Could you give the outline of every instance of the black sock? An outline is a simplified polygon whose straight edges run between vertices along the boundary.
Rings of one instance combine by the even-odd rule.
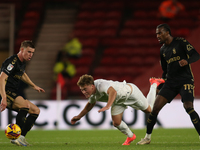
[[[29,110],[29,108],[21,108],[18,112],[17,116],[16,117],[16,124],[19,125],[19,126],[21,129],[22,130],[26,120],[26,116]]]
[[[151,112],[147,121],[147,132],[145,133],[150,134],[151,134],[154,126],[156,122],[157,118],[157,115],[153,115]]]
[[[39,115],[37,114],[30,114],[27,118],[22,131],[21,135],[25,136],[30,129],[31,129],[34,124],[36,120]]]
[[[200,135],[200,121],[199,116],[194,109],[195,108],[190,108],[186,109],[186,111],[190,116],[192,122],[195,128],[199,135]]]

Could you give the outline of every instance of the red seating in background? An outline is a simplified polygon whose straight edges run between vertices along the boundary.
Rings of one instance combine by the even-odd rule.
[[[158,16],[158,11],[156,10],[147,11],[141,10],[137,10],[133,12],[133,17],[136,19],[144,19],[148,20],[157,18]]]
[[[81,5],[81,9],[84,10],[120,10],[125,7],[124,6],[124,5],[122,1],[110,2],[111,1],[105,2],[107,1],[94,2],[88,1],[90,2],[86,2]]]
[[[125,23],[125,27],[134,28],[134,29],[143,28],[148,28],[146,29],[150,28],[153,29],[151,28],[156,28],[156,26],[162,23],[162,21],[157,19],[152,20],[140,19],[136,19],[138,20],[134,19],[132,20],[127,20]]]
[[[155,63],[159,63],[159,60],[157,59],[153,56],[148,56],[143,59],[145,66],[151,66],[155,64]]]
[[[111,47],[104,49],[103,56],[103,57],[108,56],[114,56],[114,57],[118,55],[118,51],[119,49],[115,47]]]
[[[96,18],[92,20],[88,23],[88,28],[101,28],[102,26],[102,24],[104,21],[100,19],[96,19]]]
[[[103,66],[101,65],[100,67],[96,67],[93,74],[95,75],[93,76],[104,76],[108,75],[109,71],[111,67],[109,66]]]
[[[79,13],[77,17],[80,21],[81,18],[81,20],[86,19],[91,19],[92,17],[92,12],[88,11],[83,11]]]
[[[113,19],[111,20],[105,20],[102,24],[102,28],[118,28],[119,26],[120,20]]]
[[[82,57],[89,57],[93,58],[95,54],[95,49],[91,48],[83,48],[82,51]]]
[[[145,65],[145,64],[143,60],[144,60],[144,57],[137,56],[133,57],[131,60],[130,58],[129,65],[134,66],[140,66],[140,67]]]
[[[79,39],[83,46],[83,48],[96,48],[97,47],[99,43],[99,39],[95,38],[81,38]]]
[[[112,29],[104,29],[99,31],[101,32],[97,33],[99,34],[95,36],[98,36],[99,38],[110,37],[115,37],[117,32],[117,30],[115,29],[110,28]]]
[[[87,66],[80,66],[82,65],[76,67],[76,76],[78,76],[78,77],[83,75],[84,74],[88,74],[89,70],[89,67]]]
[[[143,11],[148,10],[157,10],[161,2],[159,1],[152,1],[154,2],[150,1],[136,1],[138,2],[134,3],[133,7],[135,8],[133,9],[140,10],[145,10]]]
[[[96,11],[92,13],[92,18],[99,19],[104,19],[106,15],[106,12],[104,11]]]
[[[147,38],[151,37],[155,37],[155,29],[148,29],[144,28],[136,29],[138,30],[128,27],[123,29],[122,29],[120,33],[120,36],[125,37],[149,37]]]
[[[35,10],[30,10],[32,11],[27,11],[25,14],[24,18],[26,19],[30,19],[37,20],[40,18],[40,12],[39,12]]]
[[[88,68],[91,64],[93,60],[90,56],[86,56],[88,57],[82,57],[78,59],[70,59],[70,62],[74,64],[76,66],[88,66]]]
[[[100,62],[100,65],[105,66],[113,66],[115,63],[115,61],[113,57],[111,56],[106,56],[108,57],[103,57]]]
[[[80,9],[75,26],[75,35],[80,38],[83,45],[83,49],[96,49],[99,53],[101,47],[102,55],[97,56],[101,58],[97,64],[93,71],[93,78],[100,78],[123,81],[132,82],[137,77],[159,62],[159,55],[160,45],[156,37],[156,26],[164,22],[158,18],[158,8],[161,2],[157,0],[153,2],[151,1],[99,1],[101,2],[87,1],[82,3]],[[174,21],[169,22],[169,24],[172,28],[172,34],[184,37],[189,35],[190,30],[187,28],[193,28],[197,25],[193,21],[197,13],[192,9],[186,9],[190,12],[180,14],[179,18]],[[90,56],[90,50],[83,52],[83,56],[95,57],[94,52]],[[126,16],[126,7],[131,11]],[[196,7],[192,3],[191,7]]]
[[[27,20],[24,20],[22,21],[21,28],[35,28],[38,24],[39,20],[25,19]]]
[[[127,66],[125,65],[130,66],[130,65],[129,61],[130,63],[129,57],[121,56],[122,57],[118,56],[120,57],[115,58],[115,64],[118,66],[126,67]]]
[[[26,29],[22,29],[18,32],[18,36],[21,37],[25,37],[26,39],[30,39],[31,40],[33,36],[35,30],[34,30],[31,28],[24,28]]]
[[[119,20],[122,16],[122,13],[119,11],[109,11],[107,12],[105,17],[108,19],[115,19]]]
[[[75,29],[77,29],[82,28],[80,29],[84,28],[87,28],[89,24],[88,21],[84,20],[79,20],[75,23],[74,27],[75,25]]]

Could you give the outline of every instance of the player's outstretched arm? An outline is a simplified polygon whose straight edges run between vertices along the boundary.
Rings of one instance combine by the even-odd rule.
[[[112,87],[109,87],[107,92],[109,96],[108,99],[107,105],[106,106],[102,108],[98,111],[99,113],[109,109],[112,105],[115,100],[117,93],[115,89],[111,86]]]
[[[92,104],[88,102],[84,108],[80,113],[78,116],[74,116],[71,120],[71,124],[74,124],[84,116],[93,108],[96,103],[92,103]]]
[[[39,92],[45,92],[45,90],[34,84],[30,79],[26,73],[25,72],[22,76],[21,80],[29,85],[34,89]]]
[[[8,77],[8,75],[3,72],[0,74],[0,94],[2,98],[0,106],[0,110],[1,112],[4,111],[7,106],[7,101],[5,89],[5,82]]]

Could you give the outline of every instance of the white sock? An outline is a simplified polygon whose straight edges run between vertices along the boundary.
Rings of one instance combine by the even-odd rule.
[[[158,84],[154,83],[150,86],[150,88],[149,92],[147,96],[147,100],[151,108],[152,109],[153,109],[154,101],[155,103],[156,93],[157,85]]]
[[[132,137],[133,135],[133,133],[132,132],[126,124],[125,122],[121,121],[120,125],[115,128],[119,128],[117,129],[121,131],[121,132],[129,137]]]
[[[147,134],[146,132],[145,138],[151,139],[151,134]]]
[[[20,135],[20,138],[26,138],[22,135]]]

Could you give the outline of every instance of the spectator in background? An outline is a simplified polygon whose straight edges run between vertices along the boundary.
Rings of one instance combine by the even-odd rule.
[[[176,17],[176,15],[182,11],[186,10],[185,9],[184,5],[179,2],[176,1],[178,0],[167,0],[163,1],[159,7],[159,14],[160,18],[164,21],[168,21]]]
[[[71,33],[69,37],[69,39],[67,43],[65,45],[63,49],[68,55],[69,57],[76,58],[80,58],[81,56],[82,49],[82,45],[78,39],[78,38],[75,37],[73,33]]]
[[[66,52],[60,51],[58,54],[56,62],[53,69],[54,73],[57,76],[60,72],[64,78],[72,78],[76,73],[76,69],[74,65],[68,60],[68,55],[66,54],[64,53]]]
[[[62,51],[58,51],[60,52],[58,53],[56,62],[53,68],[54,76],[54,81],[55,79],[56,83],[60,83],[61,84],[62,94],[62,99],[65,99],[67,95],[67,89],[66,89],[70,79],[75,76],[76,72],[76,69],[74,65],[68,60],[68,56],[65,52],[61,50]],[[56,97],[52,96],[51,95],[52,99],[56,99],[54,98]],[[56,91],[56,87],[52,90],[55,91]]]

